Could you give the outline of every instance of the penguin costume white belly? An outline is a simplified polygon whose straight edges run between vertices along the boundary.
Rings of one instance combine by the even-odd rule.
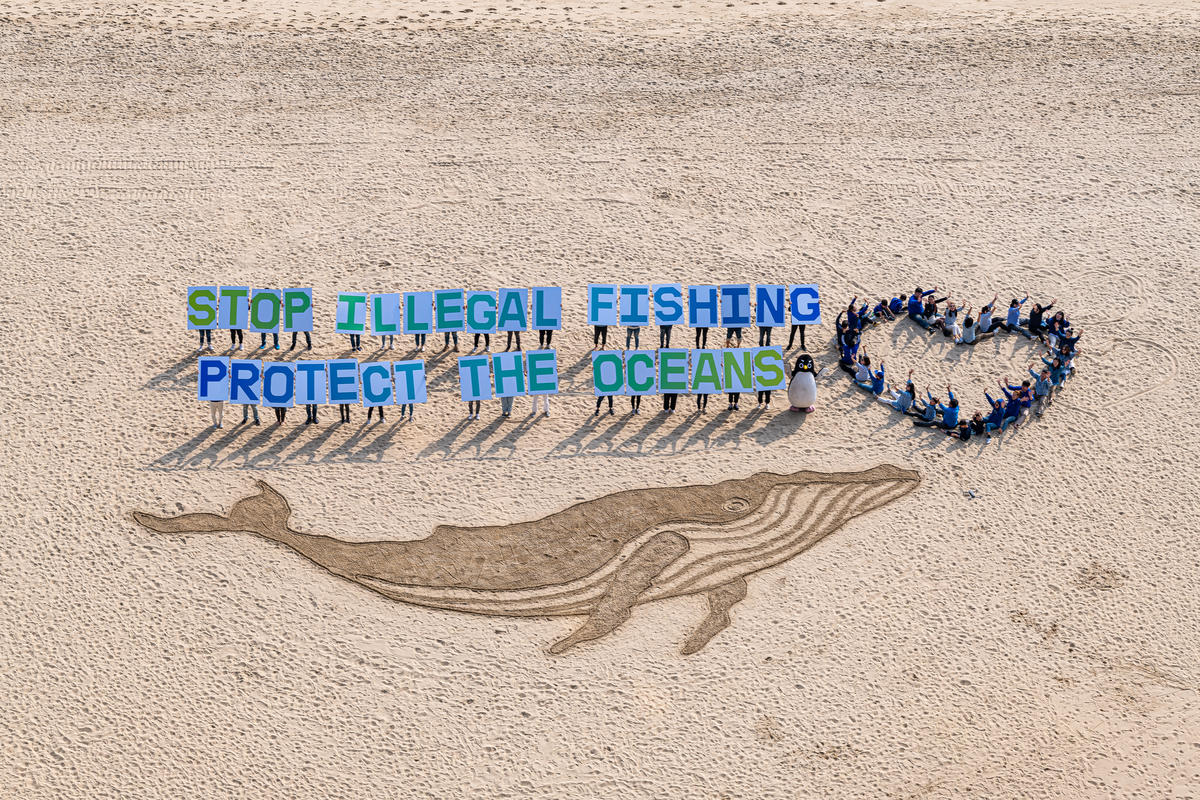
[[[798,357],[797,365],[788,387],[788,399],[793,411],[803,410],[810,413],[815,406],[817,397],[816,377],[813,360],[809,355],[803,354]]]

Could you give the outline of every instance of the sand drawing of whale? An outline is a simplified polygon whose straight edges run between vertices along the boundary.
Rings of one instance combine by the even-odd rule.
[[[883,506],[916,489],[920,474],[888,464],[859,472],[825,473],[802,471],[784,475],[766,472],[709,485],[624,490],[578,504],[537,520],[506,525],[474,527],[438,525],[429,537],[420,540],[355,542],[297,532],[289,527],[290,507],[282,494],[258,480],[259,493],[236,502],[227,516],[196,512],[168,518],[134,511],[134,520],[150,530],[163,533],[250,532],[287,546],[332,573],[395,600],[422,606],[488,615],[541,617],[585,616],[582,626],[549,648],[555,654],[610,633],[629,617],[632,606],[681,595],[703,595],[709,613],[683,644],[683,654],[696,653],[730,623],[729,609],[746,596],[746,576],[796,557],[853,518]]]

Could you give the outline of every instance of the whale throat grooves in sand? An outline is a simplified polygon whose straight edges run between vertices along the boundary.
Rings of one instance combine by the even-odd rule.
[[[709,613],[683,643],[684,654],[695,653],[730,623],[729,608],[745,597],[747,576],[797,556],[855,517],[881,507],[914,490],[921,483],[918,473],[887,464],[860,472],[826,473],[802,471],[784,475],[765,472],[708,485],[628,490],[583,502],[535,521],[469,528],[439,524],[428,538],[412,541],[349,542],[326,536],[301,533],[289,528],[290,508],[284,496],[261,480],[258,494],[237,501],[227,515],[192,513],[167,518],[134,511],[134,520],[150,530],[164,533],[249,532],[286,545],[326,570],[394,600],[435,608],[496,616],[586,616],[581,627],[549,648],[553,654],[612,632],[628,618],[634,605],[677,596],[700,595],[706,599]]]

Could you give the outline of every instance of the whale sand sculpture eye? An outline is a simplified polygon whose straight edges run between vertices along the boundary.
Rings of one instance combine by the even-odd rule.
[[[719,501],[711,486],[698,485],[622,491],[584,502],[537,520],[479,528],[438,525],[426,540],[353,542],[299,532],[290,527],[291,508],[284,496],[260,480],[259,493],[236,501],[227,515],[189,512],[169,519],[135,511],[134,520],[151,531],[173,533],[239,531],[254,533],[293,549],[327,571],[401,602],[478,614],[527,617],[578,616],[586,618],[577,630],[548,648],[553,655],[608,634],[625,622],[635,605],[688,594],[706,599],[709,613],[683,642],[682,653],[696,653],[732,621],[728,611],[746,596],[746,577],[797,556],[855,517],[881,507],[913,491],[921,483],[919,474],[886,464],[858,473],[797,472],[786,475],[760,473],[740,481],[747,494]]]

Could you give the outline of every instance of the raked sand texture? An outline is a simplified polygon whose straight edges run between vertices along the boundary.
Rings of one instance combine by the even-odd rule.
[[[0,371],[0,502],[11,527],[0,539],[0,797],[13,798],[1177,798],[1200,797],[1200,636],[1195,388],[1200,297],[1200,11],[1193,5],[839,2],[442,6],[438,2],[280,4],[232,1],[173,4],[0,3]],[[699,417],[686,397],[669,418],[648,398],[641,414],[593,418],[582,289],[589,280],[644,282],[815,282],[824,288],[827,324],[809,332],[809,349],[825,365],[837,306],[853,295],[941,284],[973,304],[1026,291],[1058,300],[1084,330],[1078,376],[1044,417],[987,445],[952,446],[829,376],[813,416],[752,410],[727,415],[722,395]],[[851,472],[885,463],[920,472],[920,488],[845,524],[805,552],[754,576],[729,625],[693,656],[679,653],[706,607],[695,595],[639,605],[616,631],[556,656],[547,652],[583,619],[490,617],[407,605],[331,575],[283,545],[245,534],[155,534],[136,524],[130,513],[226,512],[264,479],[291,502],[291,528],[353,541],[425,538],[440,524],[469,528],[526,522],[623,490],[711,484],[760,472]],[[239,427],[235,408],[216,431],[195,399],[195,339],[184,330],[183,287],[195,283],[315,287],[318,358],[344,354],[346,339],[332,335],[333,292],[563,284],[568,329],[556,338],[565,385],[548,418],[501,420],[496,400],[468,424],[450,358],[428,353],[432,398],[411,423],[339,424],[328,408],[319,426]],[[971,411],[999,375],[1021,376],[1036,348],[1012,335],[958,350],[904,322],[865,335],[868,352],[938,391],[951,380]]]

